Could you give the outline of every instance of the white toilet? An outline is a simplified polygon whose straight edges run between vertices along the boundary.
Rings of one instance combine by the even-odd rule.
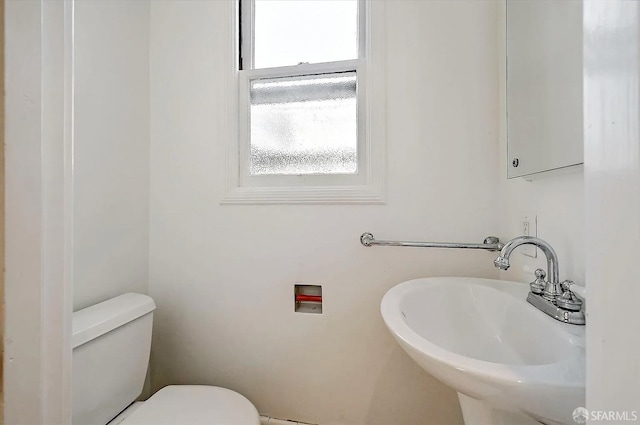
[[[73,347],[73,425],[247,425],[260,425],[259,414],[251,402],[238,393],[219,387],[193,385],[176,385],[163,388],[143,403],[133,403],[142,392],[148,365],[151,343],[153,311],[156,306],[151,298],[143,294],[128,293],[73,313],[72,335]]]

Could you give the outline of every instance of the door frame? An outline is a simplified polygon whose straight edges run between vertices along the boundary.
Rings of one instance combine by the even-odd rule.
[[[73,123],[73,0],[58,2],[43,0],[29,1],[5,0],[5,51],[6,113],[5,140],[5,247],[6,255],[5,290],[4,389],[4,424],[71,424],[71,353],[72,287]]]

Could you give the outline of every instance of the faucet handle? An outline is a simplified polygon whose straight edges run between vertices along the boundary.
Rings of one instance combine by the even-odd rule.
[[[561,308],[572,311],[579,311],[582,307],[582,301],[569,289],[571,284],[573,284],[573,281],[565,280],[560,285],[563,291],[562,295],[559,296],[556,300],[556,305]]]
[[[530,288],[532,293],[537,294],[542,294],[545,288],[547,283],[545,279],[546,277],[546,272],[542,269],[535,269],[535,275],[536,279],[530,283]]]
[[[563,292],[570,291],[570,289],[569,289],[572,284],[574,284],[574,281],[570,280],[566,280],[560,283]]]

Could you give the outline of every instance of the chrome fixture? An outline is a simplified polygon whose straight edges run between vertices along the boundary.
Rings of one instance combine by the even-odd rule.
[[[560,290],[559,285],[558,262],[557,255],[552,247],[546,241],[534,237],[522,236],[513,239],[505,244],[502,249],[499,257],[494,261],[494,265],[499,269],[506,270],[510,267],[509,258],[514,249],[525,244],[530,244],[540,248],[545,255],[547,260],[547,274],[550,278],[551,285],[547,285],[543,292],[548,294],[548,300],[554,299]]]
[[[513,239],[505,244],[502,248],[500,254],[494,261],[495,267],[506,271],[510,266],[509,258],[514,249],[522,245],[529,244],[536,246],[545,254],[547,261],[547,272],[541,269],[535,271],[535,280],[530,283],[530,291],[527,297],[527,301],[546,314],[562,322],[579,325],[585,325],[585,316],[582,310],[582,302],[571,290],[572,281],[559,282],[558,261],[557,255],[552,247],[545,241],[535,237],[521,236]],[[549,281],[545,280],[548,275]]]
[[[477,249],[493,251],[498,251],[502,249],[504,245],[500,242],[499,238],[492,236],[488,236],[481,244],[463,243],[433,242],[394,241],[376,240],[371,233],[363,233],[360,238],[360,241],[363,246],[370,247],[375,245],[380,246],[416,247],[437,248]]]

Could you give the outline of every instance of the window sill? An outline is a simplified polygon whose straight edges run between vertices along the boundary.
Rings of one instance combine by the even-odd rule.
[[[230,189],[220,203],[221,205],[274,204],[385,204],[385,198],[382,190],[377,190],[370,186],[343,186],[337,187],[325,186],[323,187],[239,187]]]

